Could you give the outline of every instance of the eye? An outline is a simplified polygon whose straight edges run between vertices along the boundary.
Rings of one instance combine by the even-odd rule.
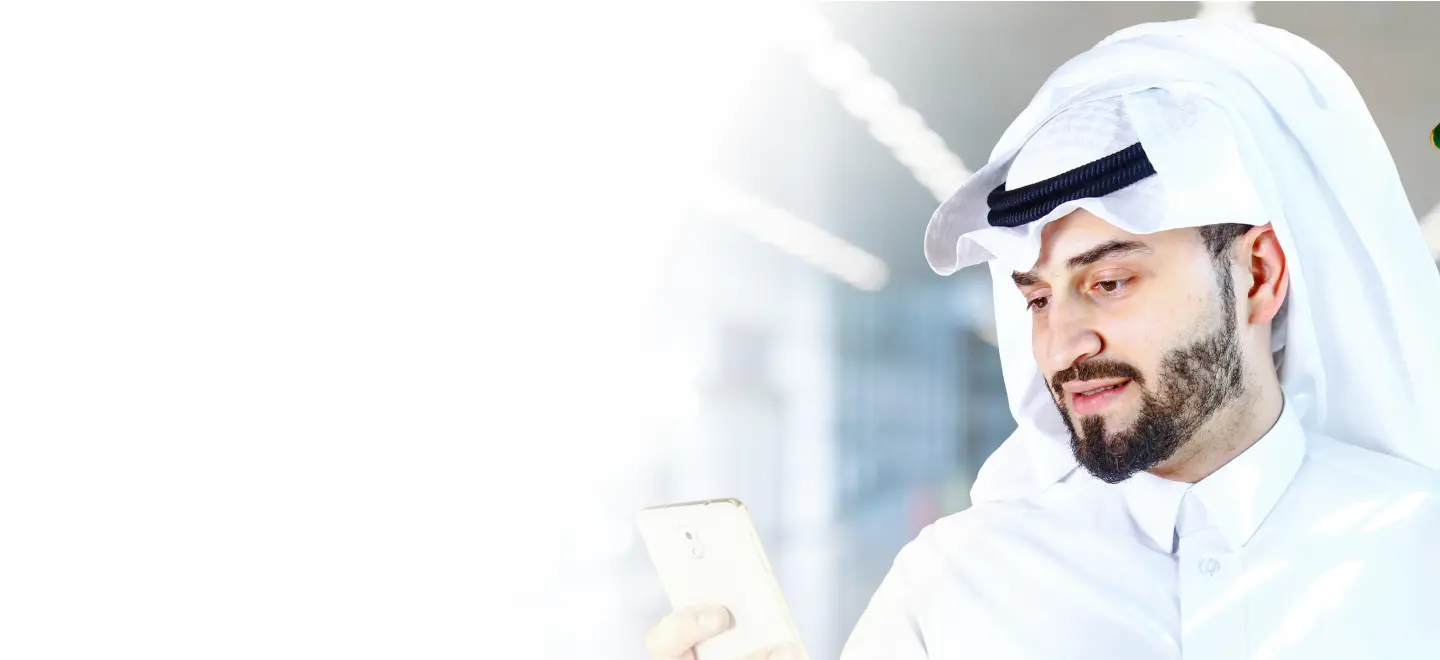
[[[1104,293],[1115,293],[1124,289],[1129,280],[1104,280],[1096,283],[1094,287]]]
[[[1032,299],[1028,302],[1026,307],[1027,311],[1037,311],[1045,308],[1048,304],[1048,297],[1043,296]]]

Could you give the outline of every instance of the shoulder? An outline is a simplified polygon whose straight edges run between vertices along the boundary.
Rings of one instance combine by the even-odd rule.
[[[884,638],[889,645],[896,639],[921,639],[925,621],[946,596],[966,592],[976,573],[1006,553],[996,551],[997,540],[1011,533],[1012,526],[1003,523],[1008,514],[1020,513],[1024,508],[1010,502],[977,504],[929,524],[900,549],[866,609],[847,648],[875,638]],[[955,610],[953,601],[946,611]]]
[[[893,571],[906,575],[932,575],[950,572],[984,558],[1003,556],[1007,548],[1028,547],[1072,526],[1075,517],[1067,514],[1067,495],[1052,492],[1020,499],[978,503],[962,511],[943,517],[927,526],[897,554]]]
[[[1440,472],[1385,454],[1318,434],[1309,433],[1306,460],[1317,470],[1327,475],[1342,478],[1353,485],[1381,494],[1400,495],[1423,493],[1433,496],[1440,496]]]

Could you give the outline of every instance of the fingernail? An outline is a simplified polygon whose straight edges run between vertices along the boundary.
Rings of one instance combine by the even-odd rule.
[[[705,630],[710,631],[718,629],[723,623],[721,618],[718,613],[713,610],[704,610],[698,617],[697,622],[700,627]]]

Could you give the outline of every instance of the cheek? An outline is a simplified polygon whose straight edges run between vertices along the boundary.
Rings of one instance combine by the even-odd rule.
[[[1194,335],[1198,320],[1188,301],[1182,298],[1185,304],[1147,303],[1140,301],[1113,311],[1104,322],[1101,332],[1106,346],[1105,353],[1111,358],[1131,364],[1145,374],[1155,374],[1164,354],[1173,347],[1178,346]]]
[[[1106,348],[1101,356],[1124,363],[1136,368],[1144,375],[1149,376],[1154,373],[1160,351],[1156,341],[1155,329],[1123,323],[1118,323],[1106,331],[1102,330]]]
[[[1031,334],[1031,339],[1032,355],[1036,365],[1040,365],[1042,376],[1048,383],[1050,375],[1044,365],[1048,364],[1048,356],[1046,353],[1049,340],[1043,325],[1037,322],[1032,319]]]

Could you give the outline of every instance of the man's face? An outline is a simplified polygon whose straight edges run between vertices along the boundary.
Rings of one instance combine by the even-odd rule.
[[[1032,316],[1033,351],[1061,415],[1069,429],[1077,461],[1097,477],[1113,484],[1170,459],[1218,409],[1244,391],[1244,375],[1230,276],[1221,277],[1197,229],[1181,229],[1143,235],[1129,234],[1082,209],[1045,227],[1040,258],[1033,270],[1013,275]]]

